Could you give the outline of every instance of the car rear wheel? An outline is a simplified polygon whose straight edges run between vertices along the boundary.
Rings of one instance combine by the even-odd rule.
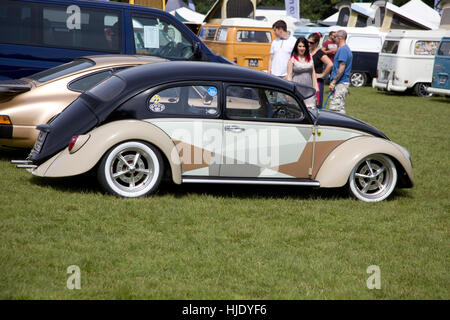
[[[153,146],[143,142],[137,141],[129,141],[121,143],[113,148],[104,155],[98,168],[97,176],[100,183],[105,190],[114,195],[122,197],[139,197],[151,194],[156,190],[161,180],[163,172],[163,161],[160,152]]]
[[[350,78],[350,82],[353,87],[361,87],[366,85],[367,81],[367,76],[365,73],[355,72],[356,73],[351,73]]]
[[[367,202],[377,202],[385,199],[394,191],[397,181],[397,171],[394,163],[388,156],[381,154],[374,154],[366,157],[357,163],[351,172],[349,179],[349,186],[351,194],[358,199]]]
[[[417,83],[414,87],[414,91],[417,96],[422,97],[428,97],[432,96],[432,94],[427,92],[427,90],[426,89],[431,85],[427,83]]]

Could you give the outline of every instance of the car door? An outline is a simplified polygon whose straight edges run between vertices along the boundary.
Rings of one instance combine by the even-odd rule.
[[[153,92],[148,96],[147,105],[150,117],[146,120],[162,129],[172,140],[176,148],[174,151],[179,155],[181,162],[182,177],[191,176],[219,176],[219,165],[216,157],[221,154],[222,142],[222,128],[223,122],[220,118],[219,104],[220,98],[220,86],[216,83],[189,83],[185,83],[166,86]]]
[[[308,179],[310,175],[313,147],[312,125],[306,114],[306,110],[293,95],[275,89],[241,84],[226,84],[225,89],[225,117],[223,129],[223,157],[220,172],[221,177]]]

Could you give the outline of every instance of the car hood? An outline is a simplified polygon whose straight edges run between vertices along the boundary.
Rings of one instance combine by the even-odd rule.
[[[332,111],[323,110],[318,113],[317,125],[326,126],[333,126],[346,128],[353,129],[361,131],[366,132],[377,137],[389,140],[387,136],[380,131],[374,127],[360,120],[347,115]]]

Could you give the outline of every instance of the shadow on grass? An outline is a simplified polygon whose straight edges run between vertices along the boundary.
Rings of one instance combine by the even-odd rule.
[[[265,199],[269,198],[280,199],[313,200],[346,200],[353,199],[349,194],[347,187],[339,188],[317,188],[294,186],[247,185],[231,184],[187,184],[177,185],[168,180],[163,180],[154,196],[172,196],[178,199],[193,195],[200,195],[227,198],[250,199]],[[30,182],[40,186],[54,189],[63,192],[92,194],[101,193],[105,194],[97,181],[95,174],[91,172],[86,174],[72,177],[56,178],[50,178],[32,177]],[[401,190],[396,190],[388,200],[391,201],[399,198],[410,197],[409,193]]]

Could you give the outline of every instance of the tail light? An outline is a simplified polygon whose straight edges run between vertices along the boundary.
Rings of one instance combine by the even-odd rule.
[[[69,153],[72,154],[76,152],[84,146],[89,139],[91,135],[87,134],[85,135],[73,136],[70,141],[68,148]]]
[[[78,139],[78,136],[73,136],[70,141],[68,148],[69,153],[71,151],[72,151],[73,148]]]
[[[12,125],[11,124],[11,122],[9,116],[5,115],[0,115],[0,124]]]
[[[236,57],[234,57],[233,62],[237,64],[238,60],[238,58]]]

